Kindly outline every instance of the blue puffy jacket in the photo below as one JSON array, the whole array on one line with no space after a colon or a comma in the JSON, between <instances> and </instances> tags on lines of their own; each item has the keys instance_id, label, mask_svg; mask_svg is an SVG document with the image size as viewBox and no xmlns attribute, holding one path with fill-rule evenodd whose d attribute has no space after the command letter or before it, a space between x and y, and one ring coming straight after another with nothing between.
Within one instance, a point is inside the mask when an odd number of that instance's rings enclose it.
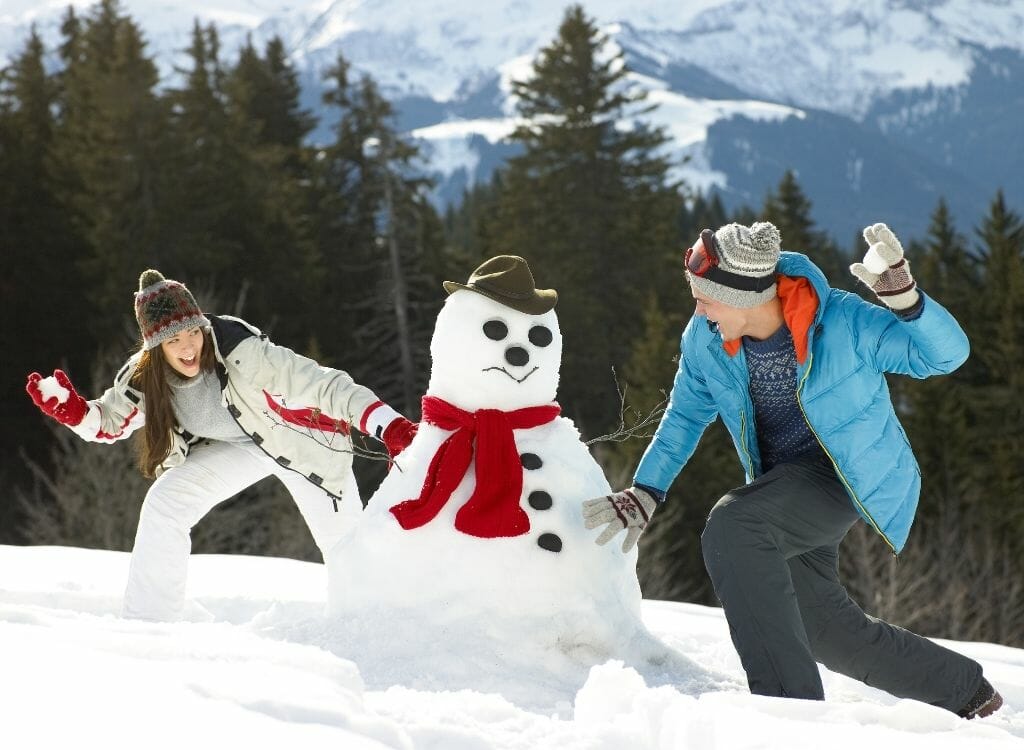
<instances>
[{"instance_id":1,"label":"blue puffy jacket","mask_svg":"<svg viewBox=\"0 0 1024 750\"><path fill-rule=\"evenodd\" d=\"M905 322L886 308L868 303L856 295L829 287L823 273L805 255L783 251L777 269L784 317L792 333L797 353L797 399L811 429L828 454L860 515L898 553L905 543L914 518L920 490L920 471L904 432L895 415L884 373L898 373L920 378L952 372L967 359L970 344L957 322L941 305L926 296L920 317ZM719 415L730 433L749 482L761 472L746 360L739 341L724 342L703 316L694 315L682 334L680 363L666 413L634 476L634 483L666 490L691 456L703 431Z\"/></svg>"}]
</instances>

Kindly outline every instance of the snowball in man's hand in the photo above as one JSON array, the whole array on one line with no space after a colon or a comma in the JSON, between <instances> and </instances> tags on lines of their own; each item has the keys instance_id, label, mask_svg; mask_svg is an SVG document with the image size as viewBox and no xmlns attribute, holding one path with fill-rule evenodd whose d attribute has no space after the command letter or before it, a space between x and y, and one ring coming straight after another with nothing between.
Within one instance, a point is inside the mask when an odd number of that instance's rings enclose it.
<instances>
[{"instance_id":1,"label":"snowball in man's hand","mask_svg":"<svg viewBox=\"0 0 1024 750\"><path fill-rule=\"evenodd\" d=\"M889 264L879 253L877 249L880 243L876 243L870 247L865 256L863 262L864 266L872 273L876 274L880 274L889 268Z\"/></svg>"},{"instance_id":2,"label":"snowball in man's hand","mask_svg":"<svg viewBox=\"0 0 1024 750\"><path fill-rule=\"evenodd\" d=\"M69 390L64 387L57 381L55 377L51 376L42 379L38 382L38 386L44 401L47 401L52 398L56 398L59 403L65 403L70 394Z\"/></svg>"}]
</instances>

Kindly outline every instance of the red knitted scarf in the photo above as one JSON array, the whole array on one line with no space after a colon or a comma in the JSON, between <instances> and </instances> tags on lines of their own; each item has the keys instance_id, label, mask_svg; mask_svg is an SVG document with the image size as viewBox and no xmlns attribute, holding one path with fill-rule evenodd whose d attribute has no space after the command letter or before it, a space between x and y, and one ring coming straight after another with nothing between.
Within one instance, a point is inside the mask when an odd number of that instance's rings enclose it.
<instances>
[{"instance_id":1,"label":"red knitted scarf","mask_svg":"<svg viewBox=\"0 0 1024 750\"><path fill-rule=\"evenodd\" d=\"M469 413L439 398L426 396L422 400L422 419L442 429L455 431L439 447L430 463L419 497L401 502L390 509L402 527L407 530L425 525L439 513L463 478L474 456L475 438L476 483L472 496L456 514L455 529L472 536L488 538L517 536L526 533L530 527L528 516L519 504L523 483L522 467L512 430L536 427L554 420L560 413L559 405L530 407L507 412L494 409L483 409Z\"/></svg>"}]
</instances>

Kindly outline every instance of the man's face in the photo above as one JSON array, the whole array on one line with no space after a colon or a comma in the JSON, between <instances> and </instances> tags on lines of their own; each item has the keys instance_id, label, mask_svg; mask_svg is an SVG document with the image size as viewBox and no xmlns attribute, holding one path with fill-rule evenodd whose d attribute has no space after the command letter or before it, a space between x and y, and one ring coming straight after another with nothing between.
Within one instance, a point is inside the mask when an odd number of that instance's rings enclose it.
<instances>
[{"instance_id":1,"label":"man's face","mask_svg":"<svg viewBox=\"0 0 1024 750\"><path fill-rule=\"evenodd\" d=\"M748 324L748 310L727 305L704 295L691 285L691 291L696 303L695 314L704 316L711 322L716 324L723 340L728 341L740 338L744 333Z\"/></svg>"}]
</instances>

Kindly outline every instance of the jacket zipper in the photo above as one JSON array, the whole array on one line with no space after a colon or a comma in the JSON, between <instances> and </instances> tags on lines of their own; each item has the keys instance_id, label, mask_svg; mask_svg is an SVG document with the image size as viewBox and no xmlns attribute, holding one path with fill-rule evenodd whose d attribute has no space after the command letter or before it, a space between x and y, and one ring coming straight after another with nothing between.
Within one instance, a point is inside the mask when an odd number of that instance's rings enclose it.
<instances>
[{"instance_id":1,"label":"jacket zipper","mask_svg":"<svg viewBox=\"0 0 1024 750\"><path fill-rule=\"evenodd\" d=\"M746 411L741 408L740 415L741 419L740 428L740 446L742 451L741 462L745 457L745 471L752 481L756 475L754 470L752 457L749 452L747 438L746 415ZM747 388L744 384L737 376L732 367L730 362L726 360L723 366L732 378L738 389L742 392L747 392ZM715 347L716 356L721 357L722 350L720 346Z\"/></svg>"},{"instance_id":2,"label":"jacket zipper","mask_svg":"<svg viewBox=\"0 0 1024 750\"><path fill-rule=\"evenodd\" d=\"M858 497L836 461L814 428L809 419L801 399L801 392L813 364L813 354L809 354L808 364L804 374L800 381L796 390L796 400L808 427L834 467L837 474L850 495L854 500L862 514L869 522L872 527L883 539L895 555L896 548L887 536L881 529Z\"/></svg>"},{"instance_id":3,"label":"jacket zipper","mask_svg":"<svg viewBox=\"0 0 1024 750\"><path fill-rule=\"evenodd\" d=\"M244 434L250 438L259 450L280 466L294 472L321 489L331 499L335 513L339 512L338 502L339 498L311 480L309 476L287 465L282 464L263 447L263 439L257 440L245 428L239 420L240 410L228 397L229 395L227 389L228 377L226 371L226 365L220 360L218 364L223 372L222 387L222 402L229 414Z\"/></svg>"},{"instance_id":4,"label":"jacket zipper","mask_svg":"<svg viewBox=\"0 0 1024 750\"><path fill-rule=\"evenodd\" d=\"M746 460L746 464L747 474L753 479L755 475L753 469L752 458L749 453L747 446L746 417L746 412L741 410L741 447Z\"/></svg>"}]
</instances>

